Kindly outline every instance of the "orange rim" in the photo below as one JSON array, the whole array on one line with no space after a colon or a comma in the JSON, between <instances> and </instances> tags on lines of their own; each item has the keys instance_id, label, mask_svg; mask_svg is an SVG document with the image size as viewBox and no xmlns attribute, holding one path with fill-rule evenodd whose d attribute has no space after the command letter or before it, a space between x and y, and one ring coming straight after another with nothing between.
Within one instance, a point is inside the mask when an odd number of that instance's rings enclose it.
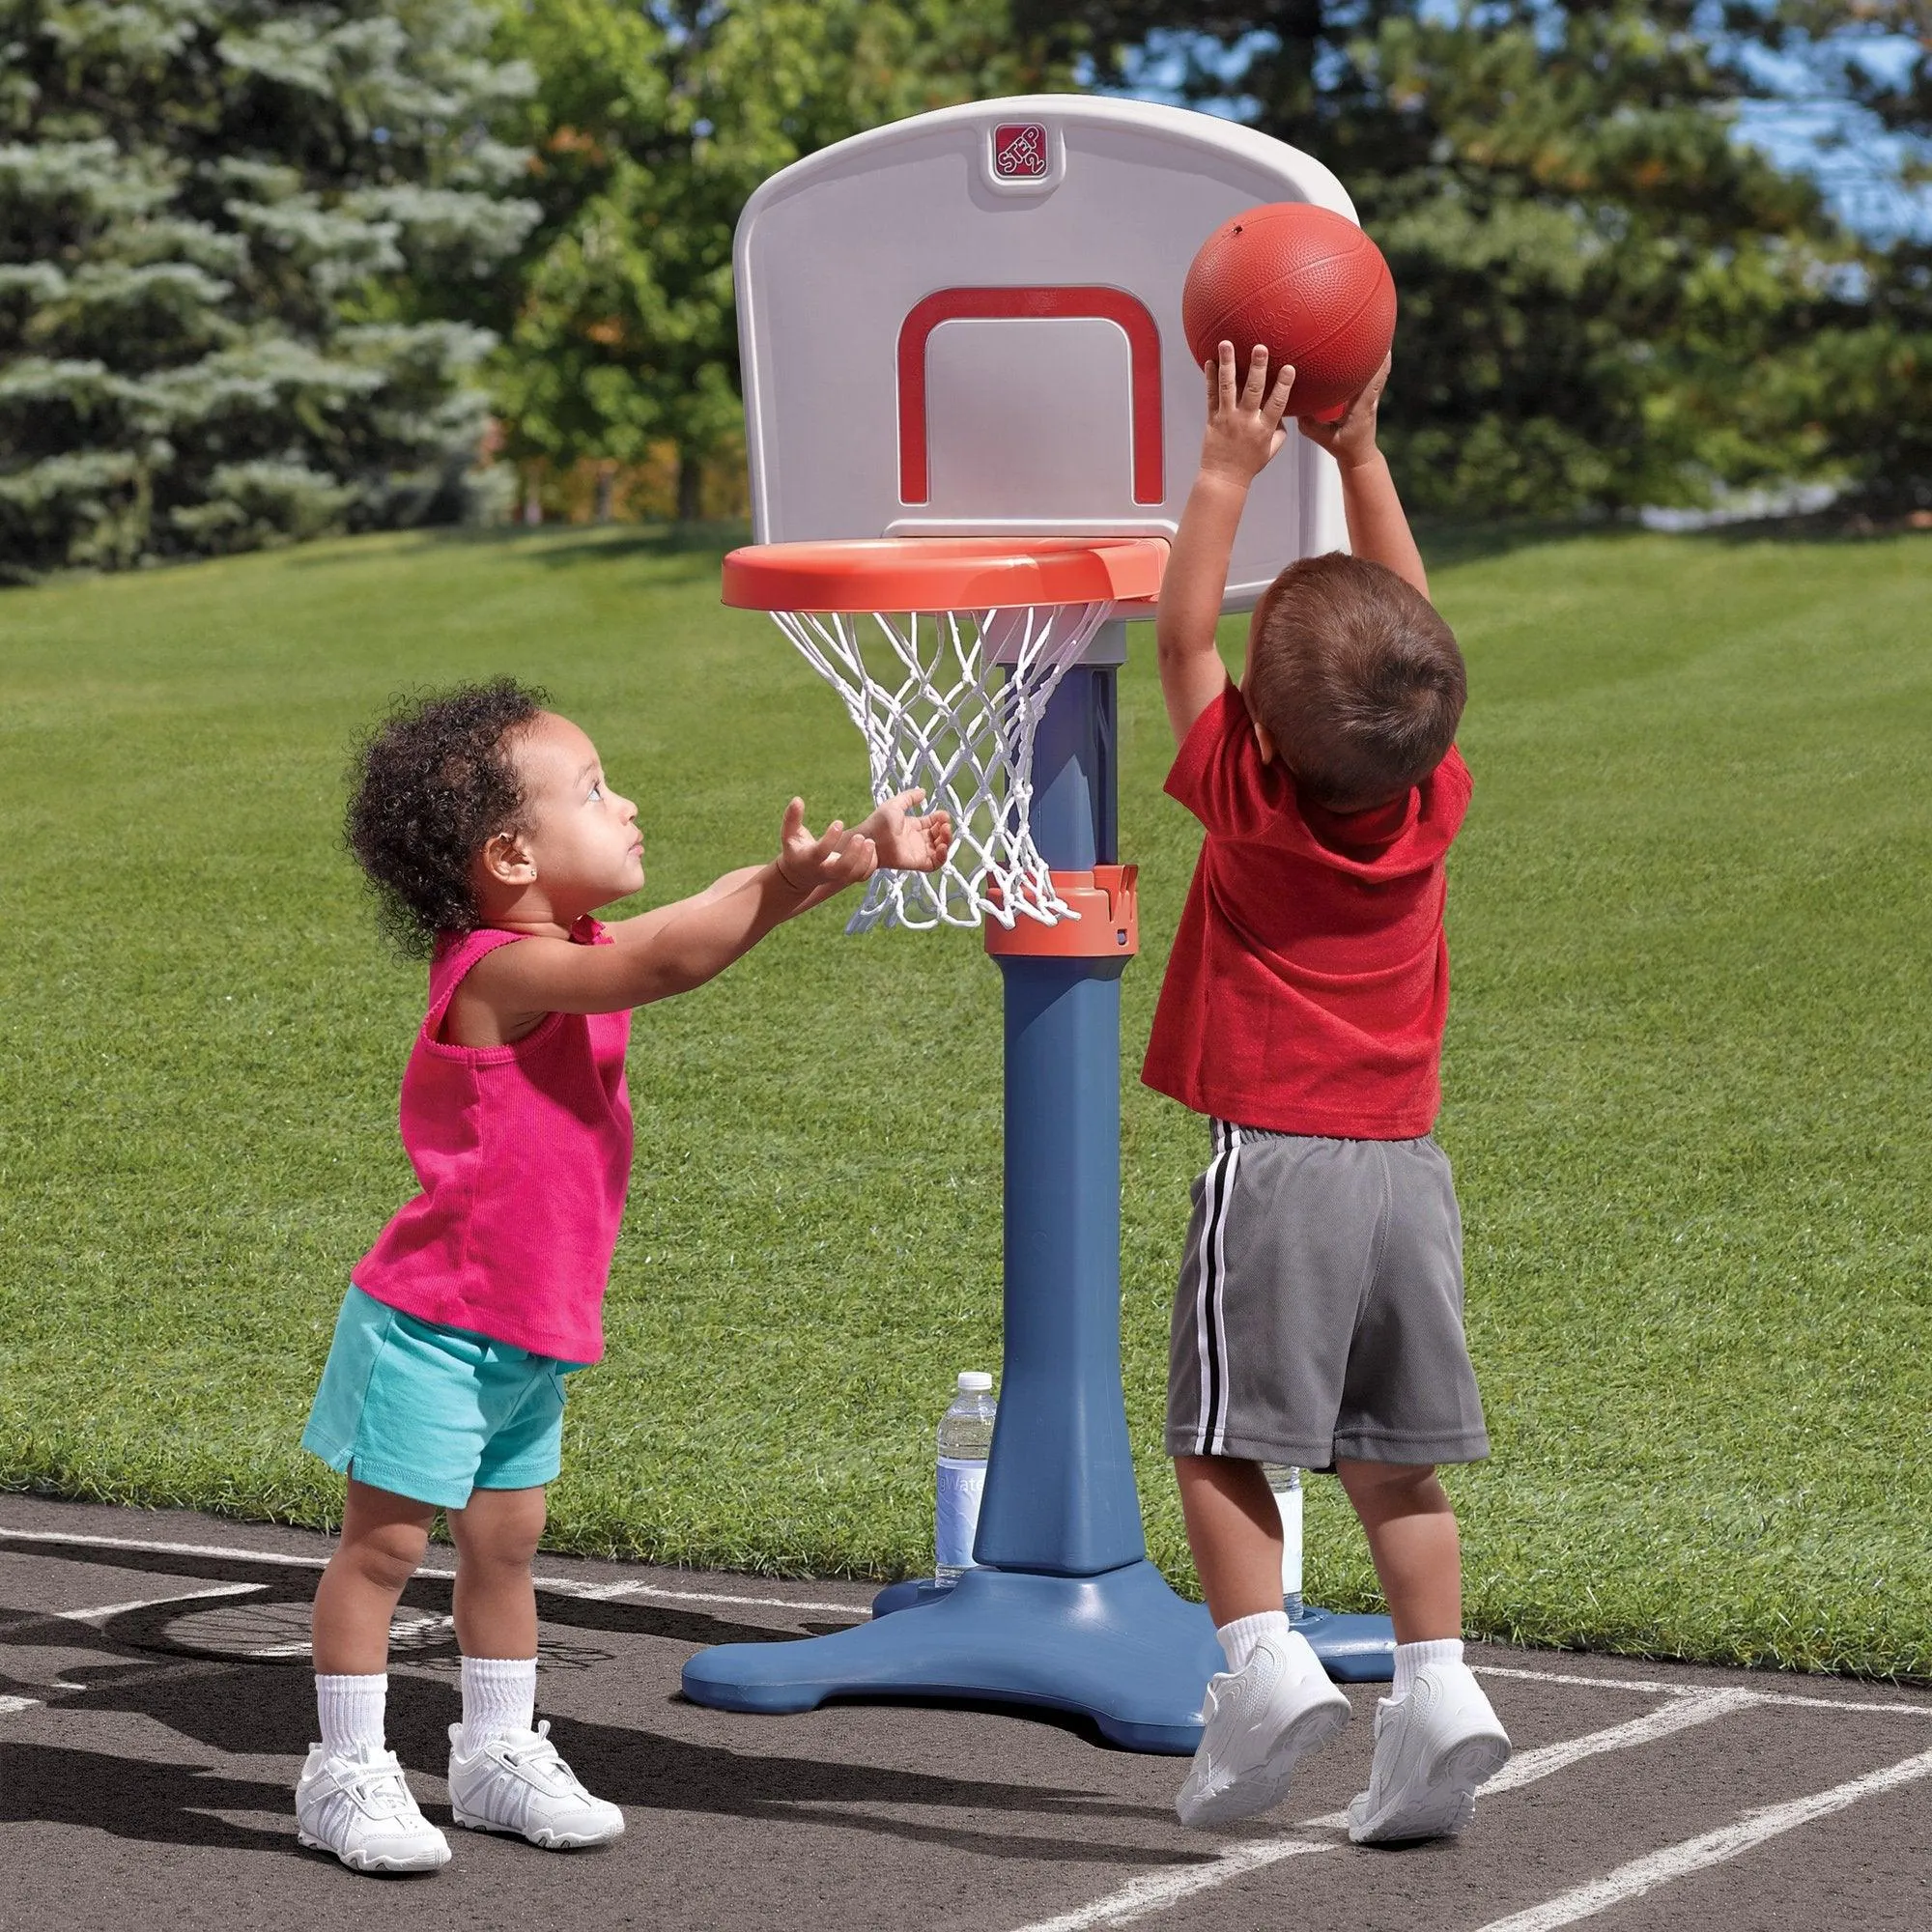
<instances>
[{"instance_id":1,"label":"orange rim","mask_svg":"<svg viewBox=\"0 0 1932 1932\"><path fill-rule=\"evenodd\" d=\"M966 611L1151 601L1157 594L1169 549L1165 538L1025 539L990 538L895 538L780 544L742 548L727 554L723 567L723 602L729 607L778 611L832 612Z\"/></svg>"}]
</instances>

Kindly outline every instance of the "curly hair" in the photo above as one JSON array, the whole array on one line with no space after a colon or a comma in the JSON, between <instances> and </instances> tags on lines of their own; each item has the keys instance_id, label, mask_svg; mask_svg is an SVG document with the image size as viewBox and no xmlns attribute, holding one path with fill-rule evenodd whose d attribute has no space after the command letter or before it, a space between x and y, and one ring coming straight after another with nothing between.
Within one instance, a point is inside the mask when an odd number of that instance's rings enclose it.
<instances>
[{"instance_id":1,"label":"curly hair","mask_svg":"<svg viewBox=\"0 0 1932 1932\"><path fill-rule=\"evenodd\" d=\"M351 770L353 791L345 814L344 837L377 899L379 920L388 937L407 952L427 953L442 933L471 931L479 918L470 878L470 864L487 839L502 831L522 831L525 800L508 741L536 718L547 700L542 693L503 678L437 695L401 700L360 746Z\"/></svg>"}]
</instances>

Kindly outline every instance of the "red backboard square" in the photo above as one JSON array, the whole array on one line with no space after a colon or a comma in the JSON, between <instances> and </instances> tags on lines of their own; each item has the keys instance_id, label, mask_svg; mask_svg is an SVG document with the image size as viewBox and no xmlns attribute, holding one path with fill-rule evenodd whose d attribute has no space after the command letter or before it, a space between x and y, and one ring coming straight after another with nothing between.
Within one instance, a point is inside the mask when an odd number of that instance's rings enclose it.
<instances>
[{"instance_id":1,"label":"red backboard square","mask_svg":"<svg viewBox=\"0 0 1932 1932\"><path fill-rule=\"evenodd\" d=\"M1048 132L1043 123L1002 124L993 130L995 175L1004 180L1044 179L1049 171Z\"/></svg>"}]
</instances>

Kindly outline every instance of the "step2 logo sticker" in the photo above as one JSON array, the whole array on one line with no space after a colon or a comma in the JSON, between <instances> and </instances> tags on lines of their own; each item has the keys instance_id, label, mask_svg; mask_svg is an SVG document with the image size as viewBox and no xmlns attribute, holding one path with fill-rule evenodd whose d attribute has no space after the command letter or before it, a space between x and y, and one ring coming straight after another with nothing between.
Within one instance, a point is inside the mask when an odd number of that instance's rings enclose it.
<instances>
[{"instance_id":1,"label":"step2 logo sticker","mask_svg":"<svg viewBox=\"0 0 1932 1932\"><path fill-rule=\"evenodd\" d=\"M1002 124L993 130L993 164L997 179L1009 182L1042 181L1048 176L1050 164L1048 131L1043 123Z\"/></svg>"}]
</instances>

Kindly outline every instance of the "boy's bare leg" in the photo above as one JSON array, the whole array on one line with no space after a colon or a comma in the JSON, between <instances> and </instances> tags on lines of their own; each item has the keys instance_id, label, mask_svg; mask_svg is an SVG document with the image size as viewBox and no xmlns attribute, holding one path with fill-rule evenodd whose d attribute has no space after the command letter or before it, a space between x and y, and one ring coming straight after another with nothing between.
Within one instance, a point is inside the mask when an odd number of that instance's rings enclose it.
<instances>
[{"instance_id":1,"label":"boy's bare leg","mask_svg":"<svg viewBox=\"0 0 1932 1932\"><path fill-rule=\"evenodd\" d=\"M1349 1700L1329 1684L1306 1639L1291 1629L1285 1610L1281 1571L1283 1543L1279 1510L1258 1463L1230 1457L1184 1456L1175 1462L1191 1549L1227 1663L1228 1676L1214 1675L1205 1703L1203 1736L1175 1805L1182 1823L1210 1830L1271 1807L1285 1796L1297 1760L1338 1733L1350 1718Z\"/></svg>"},{"instance_id":2,"label":"boy's bare leg","mask_svg":"<svg viewBox=\"0 0 1932 1932\"><path fill-rule=\"evenodd\" d=\"M1454 1511L1433 1466L1337 1460L1336 1472L1364 1528L1374 1564L1392 1616L1398 1644L1459 1638L1463 1636L1460 1546Z\"/></svg>"},{"instance_id":3,"label":"boy's bare leg","mask_svg":"<svg viewBox=\"0 0 1932 1932\"><path fill-rule=\"evenodd\" d=\"M322 1576L312 1610L314 1666L320 1675L370 1676L385 1672L391 1619L401 1594L422 1560L436 1507L361 1483L350 1477L340 1542Z\"/></svg>"},{"instance_id":4,"label":"boy's bare leg","mask_svg":"<svg viewBox=\"0 0 1932 1932\"><path fill-rule=\"evenodd\" d=\"M518 1490L474 1490L467 1507L447 1513L457 1554L453 1613L460 1647L466 1658L528 1659L537 1656L537 1618L531 1569L546 1521L546 1492L541 1487Z\"/></svg>"},{"instance_id":5,"label":"boy's bare leg","mask_svg":"<svg viewBox=\"0 0 1932 1932\"><path fill-rule=\"evenodd\" d=\"M1252 1615L1283 1610L1282 1570L1283 1540L1279 1510L1258 1463L1229 1457L1181 1456L1175 1463L1189 1545L1216 1629Z\"/></svg>"}]
</instances>

